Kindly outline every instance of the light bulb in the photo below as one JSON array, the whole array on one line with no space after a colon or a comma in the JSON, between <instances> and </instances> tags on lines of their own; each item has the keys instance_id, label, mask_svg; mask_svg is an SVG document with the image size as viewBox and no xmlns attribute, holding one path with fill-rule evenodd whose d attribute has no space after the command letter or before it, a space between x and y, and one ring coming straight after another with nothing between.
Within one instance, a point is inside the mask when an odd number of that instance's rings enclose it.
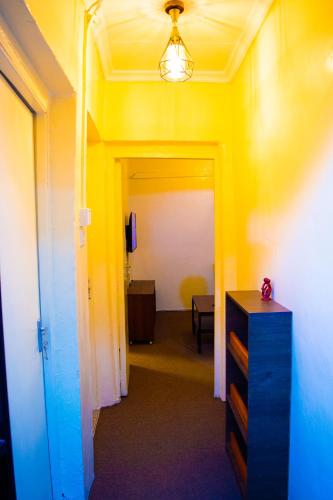
<instances>
[{"instance_id":1,"label":"light bulb","mask_svg":"<svg viewBox=\"0 0 333 500\"><path fill-rule=\"evenodd\" d=\"M178 31L177 21L180 13L183 12L183 3L178 0L170 0L166 4L166 12L171 16L173 27L167 46L162 56L160 63L160 73L162 78L167 81L174 82L179 82L188 80L192 76L194 63Z\"/></svg>"},{"instance_id":2,"label":"light bulb","mask_svg":"<svg viewBox=\"0 0 333 500\"><path fill-rule=\"evenodd\" d=\"M183 46L178 44L172 44L168 46L166 53L166 58L165 69L167 70L169 79L174 81L178 81L183 79L186 72L186 58L185 51Z\"/></svg>"}]
</instances>

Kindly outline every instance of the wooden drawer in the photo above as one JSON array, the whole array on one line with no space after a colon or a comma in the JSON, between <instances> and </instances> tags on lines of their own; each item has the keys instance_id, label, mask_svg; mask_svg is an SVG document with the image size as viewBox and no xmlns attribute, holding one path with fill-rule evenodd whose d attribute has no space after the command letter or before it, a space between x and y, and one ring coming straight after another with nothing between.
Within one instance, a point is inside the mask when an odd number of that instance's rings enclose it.
<instances>
[{"instance_id":1,"label":"wooden drawer","mask_svg":"<svg viewBox=\"0 0 333 500\"><path fill-rule=\"evenodd\" d=\"M128 289L128 319L129 341L130 343L137 342L152 342L154 339L155 318L156 306L155 282L151 280L147 281L139 280L132 281Z\"/></svg>"}]
</instances>

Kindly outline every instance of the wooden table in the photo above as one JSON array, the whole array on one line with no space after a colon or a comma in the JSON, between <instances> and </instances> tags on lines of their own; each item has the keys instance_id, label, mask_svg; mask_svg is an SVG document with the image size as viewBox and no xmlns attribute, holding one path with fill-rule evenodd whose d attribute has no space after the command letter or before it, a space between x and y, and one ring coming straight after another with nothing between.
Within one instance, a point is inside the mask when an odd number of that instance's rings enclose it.
<instances>
[{"instance_id":1,"label":"wooden table","mask_svg":"<svg viewBox=\"0 0 333 500\"><path fill-rule=\"evenodd\" d=\"M203 318L214 318L214 295L199 295L197 296L192 296L192 333L197 335L197 347L198 353L202 353L201 333L213 333L215 328L204 328L203 323ZM195 317L196 315L197 312L197 323Z\"/></svg>"}]
</instances>

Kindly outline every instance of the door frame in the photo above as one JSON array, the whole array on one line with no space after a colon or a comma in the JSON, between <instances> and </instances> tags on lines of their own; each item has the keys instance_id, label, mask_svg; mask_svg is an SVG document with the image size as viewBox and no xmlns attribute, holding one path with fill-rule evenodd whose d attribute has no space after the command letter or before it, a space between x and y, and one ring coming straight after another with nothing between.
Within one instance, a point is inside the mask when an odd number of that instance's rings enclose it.
<instances>
[{"instance_id":1,"label":"door frame","mask_svg":"<svg viewBox=\"0 0 333 500\"><path fill-rule=\"evenodd\" d=\"M221 142L197 142L183 141L175 142L143 141L129 142L105 142L107 150L107 161L109 165L121 167L121 160L134 158L147 159L208 159L214 161L214 244L215 276L214 363L214 397L226 401L225 364L225 353L226 349L224 319L225 315L224 292L235 287L236 281L236 274L234 254L233 215L233 182L231 172L231 162L225 145ZM119 327L119 344L121 364L120 368L121 380L126 380L126 333L124 328L125 322L125 305L120 298L125 296L122 292L117 299L122 302L117 306L121 316ZM124 263L123 245L119 244L117 249L119 258L115 259L118 266L114 271L117 281L118 290L124 290L123 267L119 269L119 263ZM116 177L121 180L121 172ZM119 223L123 223L118 216Z\"/></svg>"}]
</instances>

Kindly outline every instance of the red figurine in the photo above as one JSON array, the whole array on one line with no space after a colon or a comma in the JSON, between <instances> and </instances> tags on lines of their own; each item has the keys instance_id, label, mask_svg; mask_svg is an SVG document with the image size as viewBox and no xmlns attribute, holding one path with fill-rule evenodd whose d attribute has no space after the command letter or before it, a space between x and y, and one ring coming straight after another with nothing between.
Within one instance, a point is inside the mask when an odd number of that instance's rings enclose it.
<instances>
[{"instance_id":1,"label":"red figurine","mask_svg":"<svg viewBox=\"0 0 333 500\"><path fill-rule=\"evenodd\" d=\"M262 300L264 301L268 301L272 300L271 295L272 291L271 280L268 278L264 278L264 282L261 289L262 295Z\"/></svg>"}]
</instances>

